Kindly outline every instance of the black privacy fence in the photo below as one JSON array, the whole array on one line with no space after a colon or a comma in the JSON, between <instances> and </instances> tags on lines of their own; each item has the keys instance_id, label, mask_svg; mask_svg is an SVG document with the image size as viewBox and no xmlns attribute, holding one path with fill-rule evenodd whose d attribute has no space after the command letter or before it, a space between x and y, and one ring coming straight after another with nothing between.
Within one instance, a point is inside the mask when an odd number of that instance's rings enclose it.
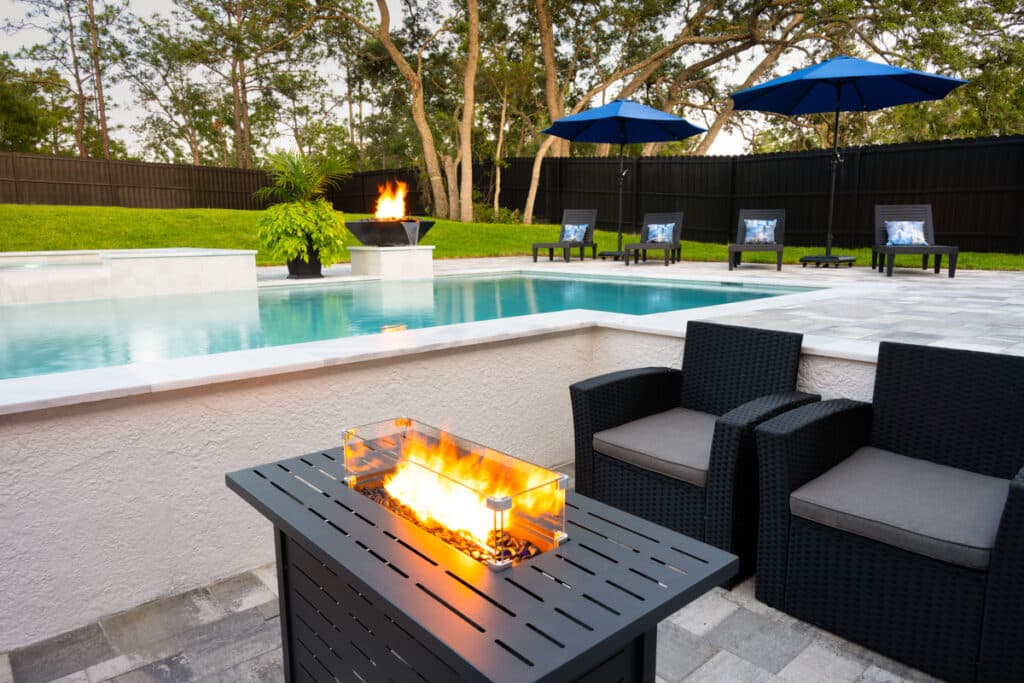
<instances>
[{"instance_id":1,"label":"black privacy fence","mask_svg":"<svg viewBox=\"0 0 1024 683\"><path fill-rule=\"evenodd\" d=\"M873 238L873 207L877 204L931 203L937 241L967 250L1024 253L1024 135L843 149L837 179L834 245L840 247L870 246ZM830 151L731 156L627 158L624 165L628 171L623 188L623 221L625 230L636 233L645 212L685 211L684 239L724 243L735 238L737 216L740 209L786 209L786 243L795 246L819 246L824 244L828 203ZM104 205L150 208L263 208L252 194L268 180L263 171L0 153L0 203ZM535 222L558 222L564 208L598 208L600 228L616 228L618 158L605 158L576 157L544 159L534 208ZM327 195L337 209L351 213L373 213L379 187L390 179L408 183L407 214L423 215L429 211L421 177L414 169L389 169L355 174ZM502 169L500 204L506 208L523 210L529 189L533 158L511 158ZM493 198L494 168L483 164L475 168L474 181L481 197Z\"/></svg>"}]
</instances>

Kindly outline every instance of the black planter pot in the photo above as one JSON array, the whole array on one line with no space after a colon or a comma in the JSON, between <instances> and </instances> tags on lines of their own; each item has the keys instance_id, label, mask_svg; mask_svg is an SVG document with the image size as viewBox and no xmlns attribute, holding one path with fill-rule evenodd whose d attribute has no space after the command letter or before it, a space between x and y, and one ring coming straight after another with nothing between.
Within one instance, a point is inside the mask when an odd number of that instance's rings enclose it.
<instances>
[{"instance_id":1,"label":"black planter pot","mask_svg":"<svg viewBox=\"0 0 1024 683\"><path fill-rule=\"evenodd\" d=\"M287 262L289 275L287 279L299 279L322 278L322 268L318 250L315 249L310 241L307 245L307 252L308 262L298 258L292 259Z\"/></svg>"}]
</instances>

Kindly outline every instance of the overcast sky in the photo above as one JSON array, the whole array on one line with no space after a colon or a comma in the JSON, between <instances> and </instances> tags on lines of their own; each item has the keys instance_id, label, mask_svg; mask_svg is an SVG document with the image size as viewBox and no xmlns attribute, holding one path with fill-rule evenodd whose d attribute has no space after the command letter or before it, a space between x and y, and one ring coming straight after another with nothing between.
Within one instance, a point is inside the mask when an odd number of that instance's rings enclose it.
<instances>
[{"instance_id":1,"label":"overcast sky","mask_svg":"<svg viewBox=\"0 0 1024 683\"><path fill-rule=\"evenodd\" d=\"M126 141L129 150L135 153L140 152L130 128L141 118L142 109L135 104L133 94L127 86L112 86L107 92L108 100L117 106L108 110L108 118L112 125L121 127L114 136ZM173 6L172 0L129 0L129 6L136 15L147 17L156 13L169 16ZM723 131L711 146L709 154L739 154L743 152L744 142L740 136ZM13 35L2 35L3 51L13 52L22 47L45 39L37 32L23 31ZM14 0L0 0L0 21L8 19L15 20L23 17L25 5ZM396 2L391 4L392 26L400 19L400 8ZM286 147L293 145L292 141L282 139L277 146ZM403 82L396 82L396 87L404 86Z\"/></svg>"}]
</instances>

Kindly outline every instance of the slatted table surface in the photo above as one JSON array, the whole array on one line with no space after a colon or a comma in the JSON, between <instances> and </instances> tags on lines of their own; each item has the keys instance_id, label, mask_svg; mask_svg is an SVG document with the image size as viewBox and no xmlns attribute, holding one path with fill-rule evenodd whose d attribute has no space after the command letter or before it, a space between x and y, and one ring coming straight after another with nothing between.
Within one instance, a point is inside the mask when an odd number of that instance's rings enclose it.
<instances>
[{"instance_id":1,"label":"slatted table surface","mask_svg":"<svg viewBox=\"0 0 1024 683\"><path fill-rule=\"evenodd\" d=\"M657 622L736 573L738 560L731 554L569 491L567 495L567 543L504 571L494 572L343 484L343 450L337 448L227 474L227 485L275 524L286 676L289 680L394 681L585 681L653 680Z\"/></svg>"}]
</instances>

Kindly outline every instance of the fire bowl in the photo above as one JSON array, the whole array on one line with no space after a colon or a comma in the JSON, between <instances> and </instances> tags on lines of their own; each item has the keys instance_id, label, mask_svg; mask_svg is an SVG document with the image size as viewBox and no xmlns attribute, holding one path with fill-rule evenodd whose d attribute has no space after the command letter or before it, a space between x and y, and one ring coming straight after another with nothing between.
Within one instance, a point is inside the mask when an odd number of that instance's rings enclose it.
<instances>
[{"instance_id":1,"label":"fire bowl","mask_svg":"<svg viewBox=\"0 0 1024 683\"><path fill-rule=\"evenodd\" d=\"M419 241L429 230L434 225L434 221L422 220L411 218L397 220L372 218L344 222L346 226L361 243L366 246L410 246L417 245Z\"/></svg>"}]
</instances>

